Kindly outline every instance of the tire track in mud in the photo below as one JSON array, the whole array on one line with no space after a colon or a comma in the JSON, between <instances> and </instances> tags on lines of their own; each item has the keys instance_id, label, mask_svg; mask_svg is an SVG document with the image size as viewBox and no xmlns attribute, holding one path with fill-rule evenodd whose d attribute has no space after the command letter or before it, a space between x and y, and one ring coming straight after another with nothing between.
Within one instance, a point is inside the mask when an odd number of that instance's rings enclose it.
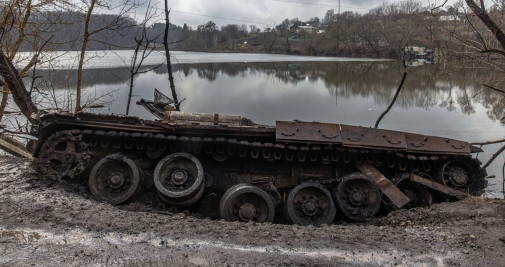
<instances>
[{"instance_id":1,"label":"tire track in mud","mask_svg":"<svg viewBox=\"0 0 505 267\"><path fill-rule=\"evenodd\" d=\"M106 251L117 247L130 248L138 246L145 247L139 251L149 250L155 248L173 252L183 250L198 255L208 255L215 251L219 251L225 254L235 255L240 254L256 254L259 258L268 253L274 256L304 259L308 262L315 261L321 262L368 265L379 265L383 266L394 265L406 265L414 263L418 266L442 266L447 259L456 259L460 257L460 252L450 251L445 254L433 253L422 255L414 255L409 252L393 249L382 250L358 251L345 249L292 247L274 246L247 246L228 242L205 240L185 239L179 240L160 237L156 237L156 233L133 235L115 232L100 234L86 232L79 229L74 229L62 234L57 234L39 229L8 229L0 226L0 240L4 243L28 243L36 247L46 247L57 246L81 248L85 256L92 256L94 251ZM105 257L87 262L89 264L104 264L108 265L113 263L156 262L162 263L169 259L156 253L149 255L134 253L125 254L121 253L110 253ZM217 264L225 262L214 262L210 257L188 257L188 262L197 265ZM0 260L2 264L8 263L14 260L17 256L9 257L8 250Z\"/></svg>"}]
</instances>

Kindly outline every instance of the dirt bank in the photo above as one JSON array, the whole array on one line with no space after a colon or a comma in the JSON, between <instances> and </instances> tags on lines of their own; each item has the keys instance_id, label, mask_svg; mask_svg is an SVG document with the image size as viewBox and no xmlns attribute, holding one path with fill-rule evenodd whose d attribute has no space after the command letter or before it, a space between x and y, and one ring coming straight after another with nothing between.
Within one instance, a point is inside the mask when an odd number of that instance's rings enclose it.
<instances>
[{"instance_id":1,"label":"dirt bank","mask_svg":"<svg viewBox=\"0 0 505 267\"><path fill-rule=\"evenodd\" d=\"M290 225L243 223L231 223L151 210L148 206L135 203L121 206L114 206L94 201L83 187L65 183L50 184L46 181L40 181L30 161L0 156L0 265L16 266L37 265L183 265L221 265L225 264L258 265L373 265L447 265L451 266L502 265L505 252L505 201L470 198L459 202L438 204L426 209L422 208L398 211L379 219L368 225L348 224L325 226L319 228Z\"/></svg>"}]
</instances>

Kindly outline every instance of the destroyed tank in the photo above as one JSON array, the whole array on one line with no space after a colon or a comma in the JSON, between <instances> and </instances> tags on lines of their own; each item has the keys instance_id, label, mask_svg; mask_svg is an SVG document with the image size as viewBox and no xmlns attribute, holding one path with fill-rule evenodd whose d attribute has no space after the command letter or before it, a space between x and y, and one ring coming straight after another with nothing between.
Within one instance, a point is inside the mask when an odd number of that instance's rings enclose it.
<instances>
[{"instance_id":1,"label":"destroyed tank","mask_svg":"<svg viewBox=\"0 0 505 267\"><path fill-rule=\"evenodd\" d=\"M141 100L140 104L157 116L160 120L143 120L136 117L86 113L70 114L45 114L38 116L32 130L38 141L29 145L42 175L53 180L69 179L84 182L96 200L119 205L135 198L146 199L164 208L193 211L214 218L221 218L229 221L290 222L301 225L332 224L336 217L356 221L367 221L382 212L405 207L425 206L437 201L462 198L466 195L481 195L486 187L485 171L471 154L482 150L465 142L441 137L339 124L293 121L277 121L275 126L257 124L244 117L218 114L190 113L169 110L151 101Z\"/></svg>"}]
</instances>

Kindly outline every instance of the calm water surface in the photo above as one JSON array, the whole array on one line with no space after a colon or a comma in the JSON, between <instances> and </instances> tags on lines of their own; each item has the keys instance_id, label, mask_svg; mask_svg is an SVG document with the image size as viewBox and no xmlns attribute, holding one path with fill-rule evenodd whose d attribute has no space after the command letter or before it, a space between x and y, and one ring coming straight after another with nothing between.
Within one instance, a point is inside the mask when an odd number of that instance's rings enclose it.
<instances>
[{"instance_id":1,"label":"calm water surface","mask_svg":"<svg viewBox=\"0 0 505 267\"><path fill-rule=\"evenodd\" d=\"M297 63L297 57L289 57L290 62L254 62L249 58L245 62L223 63L223 61L240 61L240 55L220 56L220 63L181 64L175 65L175 82L179 100L183 99L181 111L232 114L245 116L259 123L274 125L276 120L294 120L327 122L367 126L373 126L377 118L390 102L403 74L402 66L396 62L363 60L358 62L336 61L324 61L312 62L306 57ZM473 142L502 139L505 132L505 96L483 89L477 81L479 77L487 77L493 74L475 71L449 72L440 70L440 66L430 64L422 66L410 67L405 85L394 107L382 121L379 128L442 136ZM125 114L128 95L129 72L126 68L115 65L100 69L108 61L101 58L101 63L84 71L84 84L86 98L105 106L88 111L104 113ZM165 66L136 76L130 114L147 119L154 119L151 114L135 104L140 98L153 99L154 87L171 96ZM75 70L62 69L57 71L39 71L42 76L51 77L53 90L44 99L38 98L41 102L54 96L59 99L59 107L66 109L64 100L72 97L68 89L75 85ZM488 174L498 176L490 181L487 197L503 197L501 173L504 157L500 156L488 170ZM484 163L498 149L498 145L485 147L486 152L478 156ZM196 62L199 54L191 54L191 59ZM262 55L261 61L268 61L268 56ZM39 83L39 87L48 87L48 84Z\"/></svg>"}]
</instances>

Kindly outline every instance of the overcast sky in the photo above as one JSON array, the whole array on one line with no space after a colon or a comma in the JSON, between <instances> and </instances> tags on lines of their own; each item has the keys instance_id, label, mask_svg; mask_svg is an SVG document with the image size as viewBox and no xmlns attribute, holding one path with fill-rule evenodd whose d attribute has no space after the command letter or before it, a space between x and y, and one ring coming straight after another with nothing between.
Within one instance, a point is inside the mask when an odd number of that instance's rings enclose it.
<instances>
[{"instance_id":1,"label":"overcast sky","mask_svg":"<svg viewBox=\"0 0 505 267\"><path fill-rule=\"evenodd\" d=\"M306 21L313 17L323 18L327 10L334 9L337 13L339 4L339 0L176 0L168 0L168 7L172 9L170 19L172 23L181 26L185 23L194 28L211 20L215 22L218 26L229 24L255 24L261 28L263 28L268 25L278 24L286 18L292 19L296 17L303 21ZM401 0L376 1L372 0L341 0L340 7L342 12L349 11L365 13L370 9L380 6L384 3L401 2ZM426 1L420 1L425 5L444 2L441 0L432 0ZM160 0L158 8L163 8L164 3ZM449 3L453 3L457 0L450 0Z\"/></svg>"}]
</instances>

